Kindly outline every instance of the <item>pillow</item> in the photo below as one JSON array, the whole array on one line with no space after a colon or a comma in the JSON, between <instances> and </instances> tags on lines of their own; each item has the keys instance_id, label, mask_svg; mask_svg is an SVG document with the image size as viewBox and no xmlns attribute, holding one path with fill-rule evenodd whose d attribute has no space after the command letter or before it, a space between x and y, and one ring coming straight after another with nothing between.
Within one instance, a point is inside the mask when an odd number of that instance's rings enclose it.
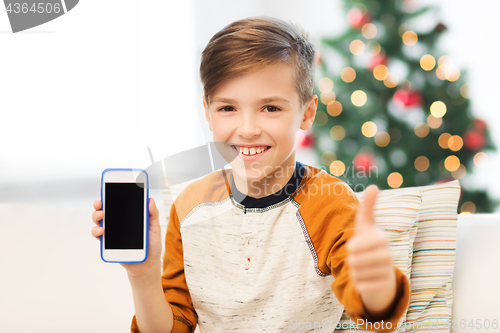
<instances>
[{"instance_id":1,"label":"pillow","mask_svg":"<svg viewBox=\"0 0 500 333\"><path fill-rule=\"evenodd\" d=\"M418 216L418 228L414 243L411 274L411 290L410 303L406 318L406 332L436 331L439 325L439 332L450 332L449 325L452 319L452 307L453 303L452 282L455 261L457 222L457 211L460 194L460 184L457 179L449 182L417 187L384 190L384 192L395 194L410 190L421 190L422 196L422 201Z\"/></svg>"},{"instance_id":2,"label":"pillow","mask_svg":"<svg viewBox=\"0 0 500 333\"><path fill-rule=\"evenodd\" d=\"M409 189L405 192L397 193L392 193L384 191L380 191L377 197L374 207L374 216L376 225L382 230L387 239L392 256L392 261L394 265L407 275L409 280L411 277L413 245L417 233L418 223L418 214L421 203L421 191ZM372 332L367 330L356 329L355 325L356 323L344 310L343 314L339 322L335 331L350 331L355 329L356 332ZM364 203L364 197L365 191L356 193L360 202ZM406 318L406 314L404 314L398 323L398 327L402 327ZM405 332L403 327L396 332Z\"/></svg>"}]
</instances>

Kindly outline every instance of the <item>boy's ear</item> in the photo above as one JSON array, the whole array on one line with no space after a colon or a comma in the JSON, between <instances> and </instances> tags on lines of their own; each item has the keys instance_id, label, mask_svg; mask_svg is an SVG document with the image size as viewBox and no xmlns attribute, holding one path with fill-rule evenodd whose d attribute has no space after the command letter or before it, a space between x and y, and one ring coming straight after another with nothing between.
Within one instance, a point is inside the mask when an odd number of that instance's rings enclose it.
<instances>
[{"instance_id":1,"label":"boy's ear","mask_svg":"<svg viewBox=\"0 0 500 333\"><path fill-rule=\"evenodd\" d=\"M315 94L313 94L310 99L308 103L306 103L306 104L303 117L301 124L300 129L304 130L308 130L312 125L313 122L315 118L317 107L318 100L318 96Z\"/></svg>"},{"instance_id":2,"label":"boy's ear","mask_svg":"<svg viewBox=\"0 0 500 333\"><path fill-rule=\"evenodd\" d=\"M205 117L209 125L210 132L211 131L212 131L210 118L207 104L205 98L204 94L202 97L204 109L205 111Z\"/></svg>"}]
</instances>

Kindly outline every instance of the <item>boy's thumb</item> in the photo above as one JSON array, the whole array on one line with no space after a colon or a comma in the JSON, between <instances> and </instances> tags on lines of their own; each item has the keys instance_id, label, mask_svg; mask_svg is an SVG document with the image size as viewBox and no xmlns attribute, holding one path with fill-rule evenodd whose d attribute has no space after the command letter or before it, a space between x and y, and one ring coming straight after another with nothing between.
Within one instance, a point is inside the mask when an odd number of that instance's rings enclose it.
<instances>
[{"instance_id":1,"label":"boy's thumb","mask_svg":"<svg viewBox=\"0 0 500 333\"><path fill-rule=\"evenodd\" d=\"M367 227L371 227L375 226L374 216L373 215L373 211L377 195L379 192L377 185L369 185L365 191L363 203L360 207L356 215L356 232L360 232L367 228Z\"/></svg>"},{"instance_id":2,"label":"boy's thumb","mask_svg":"<svg viewBox=\"0 0 500 333\"><path fill-rule=\"evenodd\" d=\"M150 222L149 220L150 225L155 225L155 226L159 225L159 212L155 204L155 202L154 198L150 198L149 201L149 216Z\"/></svg>"}]
</instances>

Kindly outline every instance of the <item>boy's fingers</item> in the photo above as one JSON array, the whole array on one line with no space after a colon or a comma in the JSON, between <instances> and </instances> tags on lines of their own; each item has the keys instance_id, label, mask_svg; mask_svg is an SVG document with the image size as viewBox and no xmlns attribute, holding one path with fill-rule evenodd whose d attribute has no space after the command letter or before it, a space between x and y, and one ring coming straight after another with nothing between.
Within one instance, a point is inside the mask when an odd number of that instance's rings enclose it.
<instances>
[{"instance_id":1,"label":"boy's fingers","mask_svg":"<svg viewBox=\"0 0 500 333\"><path fill-rule=\"evenodd\" d=\"M371 227L375 225L373 214L373 210L375 203L377 195L379 192L377 185L369 185L365 191L364 200L356 215L356 231L359 232L363 230L368 227Z\"/></svg>"},{"instance_id":2,"label":"boy's fingers","mask_svg":"<svg viewBox=\"0 0 500 333\"><path fill-rule=\"evenodd\" d=\"M100 222L103 218L103 211L99 210L97 210L92 213L92 218L95 224L99 226L101 225Z\"/></svg>"},{"instance_id":3,"label":"boy's fingers","mask_svg":"<svg viewBox=\"0 0 500 333\"><path fill-rule=\"evenodd\" d=\"M104 232L104 228L100 227L96 227L98 226L94 227L93 227L91 231L92 236L97 237L95 238L99 238Z\"/></svg>"},{"instance_id":4,"label":"boy's fingers","mask_svg":"<svg viewBox=\"0 0 500 333\"><path fill-rule=\"evenodd\" d=\"M149 201L149 206L150 224L152 225L159 226L159 212L155 204L154 198L150 198Z\"/></svg>"},{"instance_id":5,"label":"boy's fingers","mask_svg":"<svg viewBox=\"0 0 500 333\"><path fill-rule=\"evenodd\" d=\"M93 205L95 210L100 210L101 208L101 204L102 206L101 200L96 200Z\"/></svg>"}]
</instances>

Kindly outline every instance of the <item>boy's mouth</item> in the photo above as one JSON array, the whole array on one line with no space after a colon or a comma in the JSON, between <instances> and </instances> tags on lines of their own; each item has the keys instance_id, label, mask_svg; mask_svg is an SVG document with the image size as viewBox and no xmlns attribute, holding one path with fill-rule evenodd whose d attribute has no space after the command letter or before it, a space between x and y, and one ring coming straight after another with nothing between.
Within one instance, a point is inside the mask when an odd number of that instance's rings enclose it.
<instances>
[{"instance_id":1,"label":"boy's mouth","mask_svg":"<svg viewBox=\"0 0 500 333\"><path fill-rule=\"evenodd\" d=\"M246 147L240 147L236 145L231 145L231 147L239 153L243 154L241 155L250 156L257 155L266 151L272 147L268 146L264 146Z\"/></svg>"}]
</instances>

